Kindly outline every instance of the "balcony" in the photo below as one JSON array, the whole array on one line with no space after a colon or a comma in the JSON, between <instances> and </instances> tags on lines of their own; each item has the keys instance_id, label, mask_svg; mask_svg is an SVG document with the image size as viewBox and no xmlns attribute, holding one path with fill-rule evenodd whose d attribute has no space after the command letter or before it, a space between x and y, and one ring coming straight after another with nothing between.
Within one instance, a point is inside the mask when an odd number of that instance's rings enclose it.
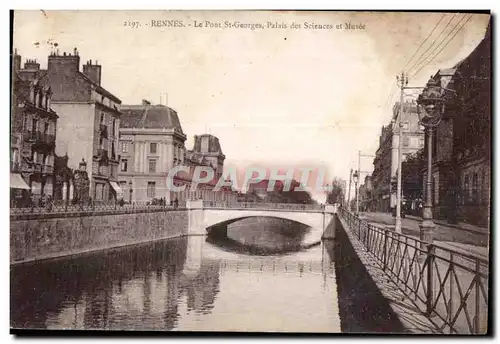
<instances>
[{"instance_id":1,"label":"balcony","mask_svg":"<svg viewBox=\"0 0 500 344\"><path fill-rule=\"evenodd\" d=\"M104 138L108 138L108 130L107 125L103 124L100 124L99 126L99 130L100 136Z\"/></svg>"},{"instance_id":2,"label":"balcony","mask_svg":"<svg viewBox=\"0 0 500 344\"><path fill-rule=\"evenodd\" d=\"M25 162L23 161L21 164L21 171L25 173L42 173L43 168L43 164L39 163Z\"/></svg>"},{"instance_id":3,"label":"balcony","mask_svg":"<svg viewBox=\"0 0 500 344\"><path fill-rule=\"evenodd\" d=\"M44 145L49 147L50 148L54 146L55 144L55 135L41 132L42 131L27 131L25 135L25 141L32 142L33 144L40 145Z\"/></svg>"},{"instance_id":4,"label":"balcony","mask_svg":"<svg viewBox=\"0 0 500 344\"><path fill-rule=\"evenodd\" d=\"M100 157L108 158L108 150L107 150L100 148L97 151L97 156Z\"/></svg>"},{"instance_id":5,"label":"balcony","mask_svg":"<svg viewBox=\"0 0 500 344\"><path fill-rule=\"evenodd\" d=\"M107 163L109 159L108 152L107 150L100 148L96 151L95 158L99 161L104 162L102 163Z\"/></svg>"}]
</instances>

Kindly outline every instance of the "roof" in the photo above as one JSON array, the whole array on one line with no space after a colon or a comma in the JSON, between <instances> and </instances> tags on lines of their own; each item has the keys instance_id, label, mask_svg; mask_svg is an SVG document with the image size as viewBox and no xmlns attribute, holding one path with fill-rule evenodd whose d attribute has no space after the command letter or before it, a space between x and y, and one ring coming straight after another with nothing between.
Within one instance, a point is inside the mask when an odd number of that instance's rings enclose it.
<instances>
[{"instance_id":1,"label":"roof","mask_svg":"<svg viewBox=\"0 0 500 344\"><path fill-rule=\"evenodd\" d=\"M86 75L80 71L77 71L77 76L81 78L87 82L88 83L94 86L96 91L101 94L120 104L121 104L121 100L110 92L108 91L104 88L96 83L92 80Z\"/></svg>"},{"instance_id":2,"label":"roof","mask_svg":"<svg viewBox=\"0 0 500 344\"><path fill-rule=\"evenodd\" d=\"M187 150L185 154L185 159L189 160L196 164L202 165L206 165L206 166L210 165L210 163L205 157L202 153L191 151L193 150Z\"/></svg>"},{"instance_id":3,"label":"roof","mask_svg":"<svg viewBox=\"0 0 500 344\"><path fill-rule=\"evenodd\" d=\"M195 140L194 144L193 151L198 152L205 153L215 153L223 155L223 154L219 140L217 137L210 134L203 134L201 135L195 135ZM208 151L206 152L202 152L202 138L208 138L208 148L207 146Z\"/></svg>"},{"instance_id":4,"label":"roof","mask_svg":"<svg viewBox=\"0 0 500 344\"><path fill-rule=\"evenodd\" d=\"M121 110L122 114L120 122L120 126L123 128L137 128L160 129L173 129L183 133L180 121L176 111L163 105L122 105Z\"/></svg>"}]
</instances>

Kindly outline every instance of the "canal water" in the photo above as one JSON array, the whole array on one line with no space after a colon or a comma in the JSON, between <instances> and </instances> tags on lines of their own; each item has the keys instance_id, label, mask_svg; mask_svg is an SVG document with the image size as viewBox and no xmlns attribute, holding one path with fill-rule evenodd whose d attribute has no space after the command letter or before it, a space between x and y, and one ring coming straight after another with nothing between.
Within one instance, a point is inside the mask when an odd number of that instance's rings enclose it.
<instances>
[{"instance_id":1,"label":"canal water","mask_svg":"<svg viewBox=\"0 0 500 344\"><path fill-rule=\"evenodd\" d=\"M335 262L342 247L333 240L306 247L301 247L301 241L308 228L294 223L276 219L254 218L239 221L229 226L227 239L198 236L180 238L87 254L80 256L20 265L11 267L11 328L192 331L340 332L346 330L369 331L370 322L363 324L364 315L358 317L345 310L357 305L351 294L356 285L338 287L338 273L350 276L348 271L340 271ZM342 314L350 320L350 325L340 319ZM345 280L353 284L359 283L346 276Z\"/></svg>"}]
</instances>

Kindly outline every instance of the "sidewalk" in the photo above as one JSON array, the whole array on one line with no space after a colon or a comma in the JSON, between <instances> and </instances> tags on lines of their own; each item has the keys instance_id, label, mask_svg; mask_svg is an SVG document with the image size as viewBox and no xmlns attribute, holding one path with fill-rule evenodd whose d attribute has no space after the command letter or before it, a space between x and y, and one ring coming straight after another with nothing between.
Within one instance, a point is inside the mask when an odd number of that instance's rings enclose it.
<instances>
[{"instance_id":1,"label":"sidewalk","mask_svg":"<svg viewBox=\"0 0 500 344\"><path fill-rule=\"evenodd\" d=\"M479 333L483 333L487 330L488 306L488 277L487 266L482 266L477 270L475 261L455 255L453 259L444 251L440 251L434 265L433 280L433 314L430 318L424 317L422 313L426 308L425 300L428 295L426 290L429 285L426 279L429 270L425 266L427 260L414 259L415 250L401 243L399 248L389 247L390 258L387 265L389 272L383 271L379 259L369 260L375 257L375 253L367 251L365 245L355 236L356 228L352 231L348 227L344 219L340 219L342 226L346 231L352 243L368 270L395 312L408 330L412 332L423 333L433 332L437 328L442 328L444 333L449 333L452 325L454 331L460 334L470 333L474 331L473 322L478 319ZM368 222L381 227L394 227L391 214L364 213L360 216ZM436 241L437 246L447 246L456 250L474 250L485 255L487 260L488 247L477 246L454 242ZM411 219L403 219L403 234L416 237L414 228L418 225L418 221ZM450 227L436 225L436 233L442 237L448 235ZM384 284L384 274L386 274L386 280L394 283L398 290L393 289L391 284ZM401 301L398 296L400 290L404 295ZM478 276L480 283L483 287L478 287L476 283ZM470 236L475 235L465 231L459 231ZM476 276L476 270L481 274ZM417 308L412 310L412 304ZM418 294L419 300L414 297Z\"/></svg>"},{"instance_id":2,"label":"sidewalk","mask_svg":"<svg viewBox=\"0 0 500 344\"><path fill-rule=\"evenodd\" d=\"M434 222L436 226L433 237L436 244L439 244L450 249L462 251L465 253L473 254L488 259L489 253L489 230L479 227L470 225L467 229L454 225L450 225L438 220ZM360 217L371 224L392 228L394 227L394 219L390 213L366 213L360 213ZM420 229L419 224L422 219L412 216L408 216L402 219L402 230L403 234L418 238L420 234Z\"/></svg>"},{"instance_id":3,"label":"sidewalk","mask_svg":"<svg viewBox=\"0 0 500 344\"><path fill-rule=\"evenodd\" d=\"M443 220L439 220L435 219L436 220L433 220L435 224L440 224L438 225L450 227L458 229L475 233L489 235L489 228L482 227L462 222L455 224L451 224ZM407 218L413 219L419 221L423 220L422 219L421 217L410 215L406 215Z\"/></svg>"}]
</instances>

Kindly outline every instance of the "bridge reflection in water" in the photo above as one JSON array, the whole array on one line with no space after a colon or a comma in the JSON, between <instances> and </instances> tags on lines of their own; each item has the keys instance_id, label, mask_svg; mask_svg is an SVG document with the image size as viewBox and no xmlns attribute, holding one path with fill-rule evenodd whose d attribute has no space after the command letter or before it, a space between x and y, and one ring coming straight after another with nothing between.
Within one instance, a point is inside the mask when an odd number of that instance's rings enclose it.
<instances>
[{"instance_id":1,"label":"bridge reflection in water","mask_svg":"<svg viewBox=\"0 0 500 344\"><path fill-rule=\"evenodd\" d=\"M339 332L346 328L341 323L337 290L351 289L355 286L337 286L341 281L336 278L338 271L334 259L337 242L326 241L313 247L300 247L300 240L305 228L290 229L289 224L280 229L278 223L273 222L266 234L259 234L266 225L261 221L236 224L228 230L228 240L224 244L202 236L187 237L90 254L82 256L15 266L11 269L11 326L17 328L41 328L157 330L327 332ZM255 247L265 247L255 255ZM252 249L241 250L246 245Z\"/></svg>"}]
</instances>

